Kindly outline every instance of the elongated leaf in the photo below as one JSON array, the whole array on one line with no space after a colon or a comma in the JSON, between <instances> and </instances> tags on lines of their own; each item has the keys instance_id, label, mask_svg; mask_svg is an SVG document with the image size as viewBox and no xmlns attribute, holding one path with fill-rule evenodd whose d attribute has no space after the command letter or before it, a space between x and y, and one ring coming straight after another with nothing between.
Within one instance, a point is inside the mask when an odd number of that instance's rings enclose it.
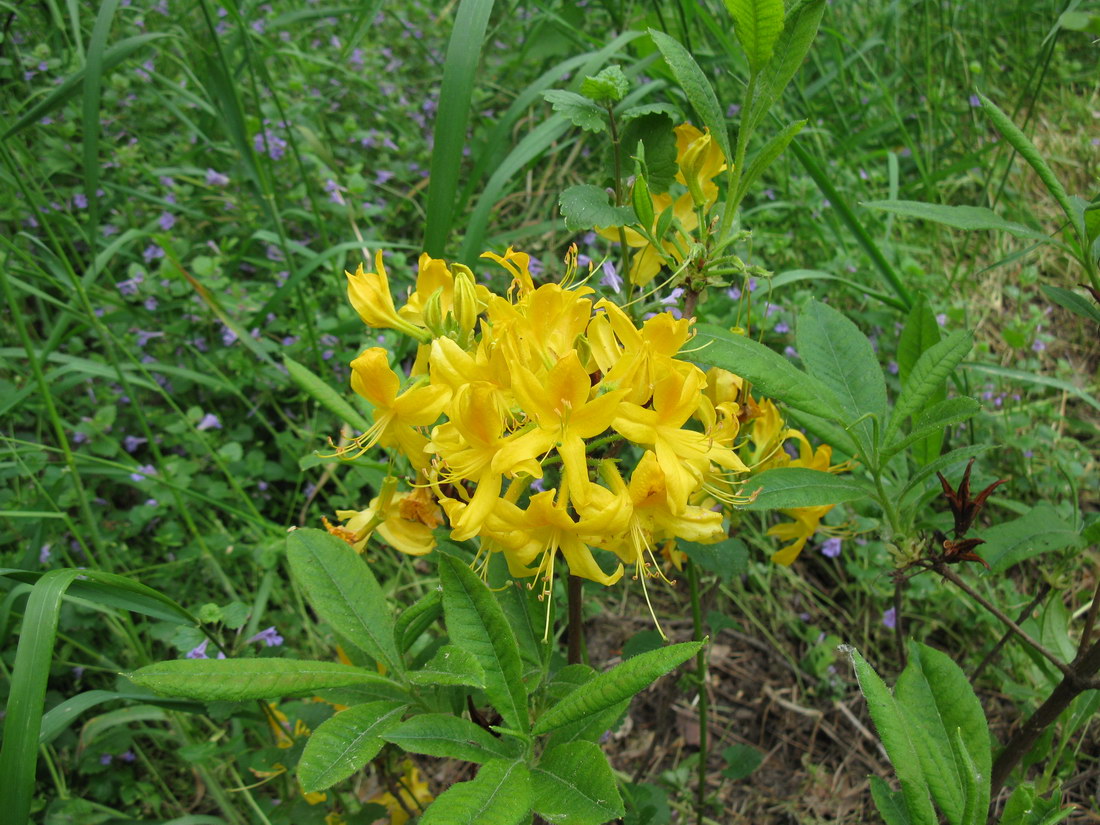
<instances>
[{"instance_id":1,"label":"elongated leaf","mask_svg":"<svg viewBox=\"0 0 1100 825\"><path fill-rule=\"evenodd\" d=\"M736 200L739 204L750 188L782 153L788 145L806 124L807 120L800 120L791 123L771 138L753 157L746 168L739 184Z\"/></svg>"},{"instance_id":2,"label":"elongated leaf","mask_svg":"<svg viewBox=\"0 0 1100 825\"><path fill-rule=\"evenodd\" d=\"M362 431L370 429L371 423L326 382L317 376L305 366L284 355L283 363L294 382L319 403L342 421Z\"/></svg>"},{"instance_id":3,"label":"elongated leaf","mask_svg":"<svg viewBox=\"0 0 1100 825\"><path fill-rule=\"evenodd\" d=\"M480 825L515 825L529 816L531 793L530 773L522 761L492 760L483 765L474 780L453 785L441 794L425 812L419 821L420 825L464 825L471 822Z\"/></svg>"},{"instance_id":4,"label":"elongated leaf","mask_svg":"<svg viewBox=\"0 0 1100 825\"><path fill-rule=\"evenodd\" d=\"M815 378L801 371L782 356L763 345L744 336L736 335L716 325L698 324L696 341L703 345L690 359L705 367L719 366L749 381L763 394L797 409L806 411L845 425L850 423L834 393Z\"/></svg>"},{"instance_id":5,"label":"elongated leaf","mask_svg":"<svg viewBox=\"0 0 1100 825\"><path fill-rule=\"evenodd\" d=\"M964 805L960 820L961 825L983 825L987 820L990 791L989 786L989 775L981 772L966 747L961 729L956 728L951 739L952 752L958 766L963 785L963 795Z\"/></svg>"},{"instance_id":6,"label":"elongated leaf","mask_svg":"<svg viewBox=\"0 0 1100 825\"><path fill-rule=\"evenodd\" d=\"M725 5L735 23L735 34L748 59L750 71L757 72L767 63L772 56L774 47L783 29L784 17L784 7L783 0L725 0Z\"/></svg>"},{"instance_id":7,"label":"elongated leaf","mask_svg":"<svg viewBox=\"0 0 1100 825\"><path fill-rule=\"evenodd\" d=\"M984 779L984 795L979 786L975 807L980 809L982 823L988 810L990 772L992 759L989 733L983 710L965 674L948 655L916 642L910 644L909 660L896 685L895 698L910 722L909 735L917 751L924 776L933 798L951 823L963 824L966 805L964 771L967 767L954 757L952 743L956 730L961 731L963 744L970 759Z\"/></svg>"},{"instance_id":8,"label":"elongated leaf","mask_svg":"<svg viewBox=\"0 0 1100 825\"><path fill-rule=\"evenodd\" d=\"M981 405L974 399L967 397L956 397L939 402L921 412L915 418L908 436L900 437L883 451L883 460L887 460L910 445L927 437L937 434L942 435L944 429L969 419L981 409Z\"/></svg>"},{"instance_id":9,"label":"elongated leaf","mask_svg":"<svg viewBox=\"0 0 1100 825\"><path fill-rule=\"evenodd\" d=\"M880 429L885 424L887 404L885 380L871 343L853 322L835 309L819 301L813 301L799 314L796 340L799 353L809 373L820 379L837 397L850 423L870 413L880 422ZM871 419L866 419L852 424L851 431L867 455L874 451L874 428Z\"/></svg>"},{"instance_id":10,"label":"elongated leaf","mask_svg":"<svg viewBox=\"0 0 1100 825\"><path fill-rule=\"evenodd\" d=\"M1080 534L1069 524L1065 522L1055 509L1048 503L1040 503L1019 518L992 526L982 531L981 535L987 542L980 547L980 553L986 560L994 574L1002 573L1014 565L1044 553L1062 549L1070 546L1081 540Z\"/></svg>"},{"instance_id":11,"label":"elongated leaf","mask_svg":"<svg viewBox=\"0 0 1100 825\"><path fill-rule=\"evenodd\" d=\"M649 34L665 59L692 106L719 146L728 162L732 162L733 157L725 124L723 113L711 84L689 52L676 40L667 34L650 28Z\"/></svg>"},{"instance_id":12,"label":"elongated leaf","mask_svg":"<svg viewBox=\"0 0 1100 825\"><path fill-rule=\"evenodd\" d=\"M305 592L310 603L320 616L338 633L382 663L392 671L401 672L404 668L394 640L394 623L386 598L366 563L348 544L322 530L305 528L293 531L287 538L287 555L293 575Z\"/></svg>"},{"instance_id":13,"label":"elongated leaf","mask_svg":"<svg viewBox=\"0 0 1100 825\"><path fill-rule=\"evenodd\" d=\"M158 699L142 693L99 690L91 690L72 696L43 715L39 739L40 744L48 744L75 722L78 717L88 709L110 701L140 701L148 705L186 712L205 713L207 709L203 703L180 700Z\"/></svg>"},{"instance_id":14,"label":"elongated leaf","mask_svg":"<svg viewBox=\"0 0 1100 825\"><path fill-rule=\"evenodd\" d=\"M396 702L380 701L357 705L339 712L318 726L309 737L298 764L298 775L304 791L308 793L324 790L350 776L374 758L386 742L380 736L399 723L406 705Z\"/></svg>"},{"instance_id":15,"label":"elongated leaf","mask_svg":"<svg viewBox=\"0 0 1100 825\"><path fill-rule=\"evenodd\" d=\"M395 640L401 653L407 652L425 630L437 619L442 615L442 595L437 589L433 589L404 610L398 615L395 625Z\"/></svg>"},{"instance_id":16,"label":"elongated leaf","mask_svg":"<svg viewBox=\"0 0 1100 825\"><path fill-rule=\"evenodd\" d=\"M445 60L433 136L433 145L425 228L424 249L434 257L444 257L447 240L452 227L459 175L463 167L462 155L476 74L493 0L461 0L454 14L454 22Z\"/></svg>"},{"instance_id":17,"label":"elongated leaf","mask_svg":"<svg viewBox=\"0 0 1100 825\"><path fill-rule=\"evenodd\" d=\"M606 757L598 745L592 742L578 741L551 748L544 752L531 775L534 811L545 820L552 823L560 822L572 825L599 825L623 816L625 812L614 775Z\"/></svg>"},{"instance_id":18,"label":"elongated leaf","mask_svg":"<svg viewBox=\"0 0 1100 825\"><path fill-rule=\"evenodd\" d=\"M1100 310L1095 303L1077 293L1059 287L1043 284L1040 288L1049 299L1060 306L1093 323L1100 324Z\"/></svg>"},{"instance_id":19,"label":"elongated leaf","mask_svg":"<svg viewBox=\"0 0 1100 825\"><path fill-rule=\"evenodd\" d=\"M771 57L759 73L754 96L748 103L744 119L750 131L754 131L767 113L780 97L803 62L816 36L825 5L825 0L802 0L791 7L786 16L782 32L776 42Z\"/></svg>"},{"instance_id":20,"label":"elongated leaf","mask_svg":"<svg viewBox=\"0 0 1100 825\"><path fill-rule=\"evenodd\" d=\"M338 663L288 659L263 658L259 659L192 659L172 660L146 666L126 675L134 683L166 695L178 696L205 701L241 701L255 699L268 699L307 694L323 689L370 685L397 687L392 681L374 672Z\"/></svg>"},{"instance_id":21,"label":"elongated leaf","mask_svg":"<svg viewBox=\"0 0 1100 825\"><path fill-rule=\"evenodd\" d=\"M1027 372L993 364L966 362L962 366L966 369L1007 378L1015 382L1050 387L1069 394L1079 399L1095 409L1100 410L1100 400L1081 387L1069 382L1034 372Z\"/></svg>"},{"instance_id":22,"label":"elongated leaf","mask_svg":"<svg viewBox=\"0 0 1100 825\"><path fill-rule=\"evenodd\" d=\"M897 356L899 378L903 385L907 382L910 374L922 354L940 341L942 337L936 318L923 293L919 293L907 317L899 338Z\"/></svg>"},{"instance_id":23,"label":"elongated leaf","mask_svg":"<svg viewBox=\"0 0 1100 825\"><path fill-rule=\"evenodd\" d=\"M1034 170L1048 190L1058 203L1074 228L1082 245L1086 244L1087 234L1080 211L1074 208L1063 186L1031 140L1026 136L996 104L979 91L978 96L982 104L982 110L1005 139Z\"/></svg>"},{"instance_id":24,"label":"elongated leaf","mask_svg":"<svg viewBox=\"0 0 1100 825\"><path fill-rule=\"evenodd\" d=\"M530 728L527 705L527 692L523 682L521 661L516 640L500 606L484 583L462 561L441 555L439 562L440 579L443 586L443 604L448 633L452 641L472 654L484 671L486 684L485 692L508 726L524 732Z\"/></svg>"},{"instance_id":25,"label":"elongated leaf","mask_svg":"<svg viewBox=\"0 0 1100 825\"><path fill-rule=\"evenodd\" d=\"M82 138L84 185L90 205L90 226L95 227L98 221L99 205L98 187L100 170L99 151L100 121L100 104L106 48L112 22L118 6L118 0L105 0L100 5L89 41L86 57L86 68L82 112Z\"/></svg>"},{"instance_id":26,"label":"elongated leaf","mask_svg":"<svg viewBox=\"0 0 1100 825\"><path fill-rule=\"evenodd\" d=\"M793 467L772 468L751 478L743 491L743 495L750 495L759 490L754 500L743 507L749 510L766 510L829 505L865 498L869 493L868 488L855 480L838 476L831 473L805 468Z\"/></svg>"},{"instance_id":27,"label":"elongated leaf","mask_svg":"<svg viewBox=\"0 0 1100 825\"><path fill-rule=\"evenodd\" d=\"M986 207L964 206L952 206L904 200L862 202L864 207L934 222L967 231L984 230L1004 231L1017 237L1045 241L1053 240L1047 234L1018 223L1004 219Z\"/></svg>"},{"instance_id":28,"label":"elongated leaf","mask_svg":"<svg viewBox=\"0 0 1100 825\"><path fill-rule=\"evenodd\" d=\"M994 445L972 445L955 449L941 456L925 465L907 481L900 494L900 498L905 498L913 491L919 489L921 484L932 477L936 472L942 472L946 474L948 470L961 467L970 458L992 449Z\"/></svg>"},{"instance_id":29,"label":"elongated leaf","mask_svg":"<svg viewBox=\"0 0 1100 825\"><path fill-rule=\"evenodd\" d=\"M498 737L469 720L447 714L418 714L385 732L383 738L409 752L479 763L484 763L493 759L513 759L518 756L521 746L518 740Z\"/></svg>"},{"instance_id":30,"label":"elongated leaf","mask_svg":"<svg viewBox=\"0 0 1100 825\"><path fill-rule=\"evenodd\" d=\"M900 791L893 791L886 782L880 776L870 775L872 797L878 811L887 825L911 825L904 799Z\"/></svg>"},{"instance_id":31,"label":"elongated leaf","mask_svg":"<svg viewBox=\"0 0 1100 825\"><path fill-rule=\"evenodd\" d=\"M0 809L11 822L21 825L28 821L34 787L35 771L44 700L62 599L66 590L81 571L73 569L52 570L43 575L30 594L24 614L6 708L4 736L0 752Z\"/></svg>"},{"instance_id":32,"label":"elongated leaf","mask_svg":"<svg viewBox=\"0 0 1100 825\"><path fill-rule=\"evenodd\" d=\"M925 406L940 386L961 362L972 346L973 336L969 331L958 330L931 347L920 356L896 403L883 442L890 443L904 421Z\"/></svg>"},{"instance_id":33,"label":"elongated leaf","mask_svg":"<svg viewBox=\"0 0 1100 825\"><path fill-rule=\"evenodd\" d=\"M426 665L409 674L409 681L417 685L463 685L479 688L485 688L485 673L475 657L464 649L453 645L443 645Z\"/></svg>"},{"instance_id":34,"label":"elongated leaf","mask_svg":"<svg viewBox=\"0 0 1100 825\"><path fill-rule=\"evenodd\" d=\"M545 711L538 719L533 729L534 734L539 735L595 714L635 695L658 678L677 667L697 652L701 648L702 642L690 642L673 645L638 655L597 676L568 694L560 701Z\"/></svg>"},{"instance_id":35,"label":"elongated leaf","mask_svg":"<svg viewBox=\"0 0 1100 825\"><path fill-rule=\"evenodd\" d=\"M842 645L841 650L848 654L853 664L860 688L867 702L871 717L897 775L910 822L914 825L933 825L937 822L919 757L910 735L910 728L913 723L900 709L897 702L880 678L854 647Z\"/></svg>"}]
</instances>

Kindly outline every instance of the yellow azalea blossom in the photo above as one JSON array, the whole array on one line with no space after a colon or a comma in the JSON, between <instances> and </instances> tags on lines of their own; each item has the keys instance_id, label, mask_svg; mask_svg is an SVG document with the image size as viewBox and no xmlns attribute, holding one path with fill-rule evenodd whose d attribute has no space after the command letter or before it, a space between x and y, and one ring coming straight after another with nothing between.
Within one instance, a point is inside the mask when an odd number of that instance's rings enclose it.
<instances>
[{"instance_id":1,"label":"yellow azalea blossom","mask_svg":"<svg viewBox=\"0 0 1100 825\"><path fill-rule=\"evenodd\" d=\"M357 456L379 443L383 447L398 447L418 470L428 465L428 459L423 451L428 439L414 428L432 425L438 418L451 394L448 388L440 386L414 386L399 395L400 379L389 365L389 356L385 348L374 347L366 350L351 362L352 373L351 382L353 390L372 404L374 425L341 451L341 455L354 451Z\"/></svg>"},{"instance_id":2,"label":"yellow azalea blossom","mask_svg":"<svg viewBox=\"0 0 1100 825\"><path fill-rule=\"evenodd\" d=\"M626 400L639 405L645 405L652 395L656 382L673 370L689 371L695 368L686 362L674 360L676 355L691 337L691 319L676 319L669 313L661 313L647 320L639 331L623 310L605 298L597 303L596 308L604 311L589 324L589 331L596 325L599 340L607 335L599 330L603 322L610 326L621 345L621 349L612 362L608 357L613 351L611 344L603 343L600 367L604 372L604 383L611 386L628 388Z\"/></svg>"},{"instance_id":3,"label":"yellow azalea blossom","mask_svg":"<svg viewBox=\"0 0 1100 825\"><path fill-rule=\"evenodd\" d=\"M364 272L364 265L360 263L355 274L345 271L348 281L348 295L349 301L363 322L370 327L382 329L394 329L419 340L426 341L427 337L423 330L418 328L399 316L394 305L381 250L377 250L375 257L375 270L371 272Z\"/></svg>"},{"instance_id":4,"label":"yellow azalea blossom","mask_svg":"<svg viewBox=\"0 0 1100 825\"><path fill-rule=\"evenodd\" d=\"M435 543L432 531L442 523L442 513L426 489L422 487L409 492L394 494L387 505L382 509L383 496L375 497L366 509L360 511L350 510L337 510L336 517L346 522L342 530L351 534L352 540L348 542L357 552L362 553L371 535L375 532L389 545L400 552L414 556L426 555L434 549Z\"/></svg>"},{"instance_id":5,"label":"yellow azalea blossom","mask_svg":"<svg viewBox=\"0 0 1100 825\"><path fill-rule=\"evenodd\" d=\"M390 790L378 794L365 801L385 807L388 812L390 825L405 825L409 819L409 811L417 812L427 807L434 798L430 791L428 782L421 775L419 770L409 758L402 762L403 775L394 783L401 797L400 802Z\"/></svg>"},{"instance_id":6,"label":"yellow azalea blossom","mask_svg":"<svg viewBox=\"0 0 1100 825\"><path fill-rule=\"evenodd\" d=\"M480 257L491 259L506 269L514 278L508 292L514 291L518 293L518 297L522 298L534 290L533 278L530 272L530 262L531 258L530 254L514 251L510 245L503 256L490 252L483 253Z\"/></svg>"}]
</instances>

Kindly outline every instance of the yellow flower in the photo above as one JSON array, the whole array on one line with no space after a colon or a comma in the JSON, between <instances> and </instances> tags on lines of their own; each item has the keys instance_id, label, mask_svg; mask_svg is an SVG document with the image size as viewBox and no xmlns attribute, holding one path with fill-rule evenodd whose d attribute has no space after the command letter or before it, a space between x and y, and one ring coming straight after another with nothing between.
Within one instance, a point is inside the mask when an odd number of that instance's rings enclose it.
<instances>
[{"instance_id":1,"label":"yellow flower","mask_svg":"<svg viewBox=\"0 0 1100 825\"><path fill-rule=\"evenodd\" d=\"M371 327L394 329L422 341L426 341L427 337L423 330L419 329L400 317L395 308L383 262L383 252L377 249L375 257L375 271L366 273L361 262L354 274L345 271L348 281L348 299L363 322Z\"/></svg>"},{"instance_id":2,"label":"yellow flower","mask_svg":"<svg viewBox=\"0 0 1100 825\"><path fill-rule=\"evenodd\" d=\"M513 280L508 292L516 290L521 298L534 290L533 278L530 272L530 254L514 251L510 245L503 256L490 252L483 253L480 257L490 259L498 263L512 274Z\"/></svg>"},{"instance_id":3,"label":"yellow flower","mask_svg":"<svg viewBox=\"0 0 1100 825\"><path fill-rule=\"evenodd\" d=\"M362 553L370 536L376 531L387 544L406 555L419 556L424 555L434 550L435 542L432 531L442 523L442 514L438 506L431 498L426 488L419 487L409 492L397 493L387 496L386 492L372 500L367 508L361 511L349 510L337 510L336 515L341 521L345 521L343 528L330 528L330 532L341 530L341 536L358 552Z\"/></svg>"},{"instance_id":4,"label":"yellow flower","mask_svg":"<svg viewBox=\"0 0 1100 825\"><path fill-rule=\"evenodd\" d=\"M821 520L835 505L823 505L821 506L784 509L782 513L793 518L794 522L787 522L775 525L768 530L766 534L791 542L772 555L772 561L785 566L791 565L798 557L808 541L820 528ZM789 434L800 442L800 457L787 462L787 466L808 468L826 472L840 472L847 468L847 464L830 465L832 448L828 445L822 445L815 451L804 434L790 429Z\"/></svg>"}]
</instances>

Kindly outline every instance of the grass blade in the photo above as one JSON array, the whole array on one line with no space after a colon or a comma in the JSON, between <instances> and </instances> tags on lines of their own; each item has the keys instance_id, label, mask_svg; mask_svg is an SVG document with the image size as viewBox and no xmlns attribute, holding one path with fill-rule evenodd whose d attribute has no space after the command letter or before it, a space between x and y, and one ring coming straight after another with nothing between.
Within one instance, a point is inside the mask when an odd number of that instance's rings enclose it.
<instances>
[{"instance_id":1,"label":"grass blade","mask_svg":"<svg viewBox=\"0 0 1100 825\"><path fill-rule=\"evenodd\" d=\"M98 187L100 168L98 153L100 127L99 114L106 46L114 16L119 0L106 0L100 7L88 45L82 114L83 136L82 140L85 192L89 205L89 217L88 230L93 238L98 224L99 206Z\"/></svg>"}]
</instances>

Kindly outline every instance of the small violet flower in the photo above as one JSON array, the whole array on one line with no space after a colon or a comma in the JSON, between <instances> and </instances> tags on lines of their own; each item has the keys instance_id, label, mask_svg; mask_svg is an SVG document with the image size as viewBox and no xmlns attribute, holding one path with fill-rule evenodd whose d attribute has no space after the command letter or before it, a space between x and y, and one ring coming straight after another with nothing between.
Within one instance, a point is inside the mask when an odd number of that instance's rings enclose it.
<instances>
[{"instance_id":1,"label":"small violet flower","mask_svg":"<svg viewBox=\"0 0 1100 825\"><path fill-rule=\"evenodd\" d=\"M892 607L883 612L882 621L883 625L890 629L896 629L897 620L896 609Z\"/></svg>"},{"instance_id":2,"label":"small violet flower","mask_svg":"<svg viewBox=\"0 0 1100 825\"><path fill-rule=\"evenodd\" d=\"M275 627L271 626L249 638L247 642L262 642L268 647L276 647L282 645L284 640L277 632Z\"/></svg>"},{"instance_id":3,"label":"small violet flower","mask_svg":"<svg viewBox=\"0 0 1100 825\"><path fill-rule=\"evenodd\" d=\"M210 429L221 429L222 425L217 415L210 413L206 413L196 426L196 430L203 431Z\"/></svg>"},{"instance_id":4,"label":"small violet flower","mask_svg":"<svg viewBox=\"0 0 1100 825\"><path fill-rule=\"evenodd\" d=\"M824 542L820 549L822 554L830 558L835 558L841 554L841 539L838 537L831 537Z\"/></svg>"}]
</instances>

